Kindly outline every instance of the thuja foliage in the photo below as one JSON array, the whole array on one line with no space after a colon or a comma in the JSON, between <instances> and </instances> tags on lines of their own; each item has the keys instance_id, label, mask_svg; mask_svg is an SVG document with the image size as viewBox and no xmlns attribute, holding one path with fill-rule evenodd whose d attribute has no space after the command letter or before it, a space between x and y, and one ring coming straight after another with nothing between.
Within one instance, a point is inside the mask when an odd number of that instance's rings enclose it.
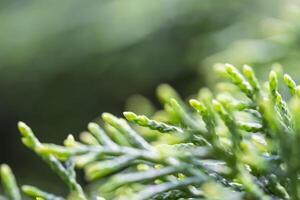
<instances>
[{"instance_id":1,"label":"thuja foliage","mask_svg":"<svg viewBox=\"0 0 300 200\"><path fill-rule=\"evenodd\" d=\"M170 86L164 84L158 88L158 96L164 108L150 117L129 112L124 112L124 118L120 118L108 113L102 114L102 122L88 124L87 131L82 133L79 140L75 140L74 136L69 135L62 145L40 142L31 129L23 122L18 123L24 145L41 157L66 184L70 191L68 197L60 197L33 186L26 185L21 187L22 192L31 198L51 200L74 199L84 200L89 199L107 200L112 199L123 200L164 199L176 199L269 200L286 199L299 200L300 144L300 88L289 75L282 76L274 71L270 72L268 81L264 83L258 81L251 67L245 65L241 72L230 64L220 66L218 71L229 81L219 83L214 91L204 88L186 104ZM6 196L0 198L15 200L21 199L20 191L10 168L6 165L1 165L1 177ZM84 169L86 180L90 183L85 189L77 182L75 168ZM291 93L284 96L279 91L280 82L285 84Z\"/></svg>"}]
</instances>

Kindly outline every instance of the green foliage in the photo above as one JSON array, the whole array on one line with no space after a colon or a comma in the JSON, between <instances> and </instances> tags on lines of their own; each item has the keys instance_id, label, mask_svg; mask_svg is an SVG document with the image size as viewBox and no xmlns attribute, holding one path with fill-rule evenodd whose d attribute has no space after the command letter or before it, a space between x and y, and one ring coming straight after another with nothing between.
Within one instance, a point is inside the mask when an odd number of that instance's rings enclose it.
<instances>
[{"instance_id":1,"label":"green foliage","mask_svg":"<svg viewBox=\"0 0 300 200\"><path fill-rule=\"evenodd\" d=\"M284 82L291 92L291 98L283 96L279 91L280 82L275 71L270 72L269 79L266 84L261 84L257 79L251 67L245 65L241 73L235 66L227 64L221 66L223 73L231 82L232 89L228 90L216 90L212 92L205 88L200 90L198 97L188 101L191 106L187 106L177 93L169 85L159 86L158 93L159 98L163 104L164 109L156 112L151 118L131 112L124 112L124 116L132 125L122 119L105 112L102 116L104 128L93 122L88 125L88 132L84 132L80 137L81 141L76 141L72 135L68 136L63 145L58 145L40 142L30 128L22 122L18 123L24 145L31 149L47 163L69 187L70 193L67 199L114 199L118 200L127 199L139 200L148 199L221 199L272 200L283 199L300 200L299 186L300 158L300 110L299 87L289 75L284 75ZM11 171L7 165L1 165L1 177L8 199L20 200L19 190ZM22 191L30 197L38 199L65 199L31 186L23 186ZM86 179L91 184L85 192L76 180L75 167L84 170Z\"/></svg>"},{"instance_id":2,"label":"green foliage","mask_svg":"<svg viewBox=\"0 0 300 200\"><path fill-rule=\"evenodd\" d=\"M15 200L20 200L21 198L19 190L17 186L15 178L9 166L4 164L0 166L2 167L1 168L0 171L1 175L2 183L7 195L8 199Z\"/></svg>"}]
</instances>

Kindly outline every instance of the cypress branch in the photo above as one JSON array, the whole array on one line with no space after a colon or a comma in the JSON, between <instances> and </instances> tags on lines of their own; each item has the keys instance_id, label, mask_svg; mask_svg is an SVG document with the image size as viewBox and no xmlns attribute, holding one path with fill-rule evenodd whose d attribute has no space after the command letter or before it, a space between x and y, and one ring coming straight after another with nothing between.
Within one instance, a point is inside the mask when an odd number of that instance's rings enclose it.
<instances>
[{"instance_id":1,"label":"cypress branch","mask_svg":"<svg viewBox=\"0 0 300 200\"><path fill-rule=\"evenodd\" d=\"M189 101L189 106L183 101L173 88L168 85L161 85L157 91L158 97L165 108L154 115L164 115L163 122L130 112L123 113L127 121L149 129L137 129L137 125L133 127L123 119L108 113L102 114L103 128L95 123L89 123L86 131L82 133L79 141L75 140L74 136L69 135L62 145L42 143L28 126L22 122L18 124L24 145L40 156L67 185L70 191L67 199L87 199L108 200L131 199L135 200L148 199L215 199L210 190L223 199L234 197L238 200L246 199L257 200L300 200L299 188L300 162L300 108L299 87L289 75L284 75L283 80L292 95L291 99L282 95L278 89L279 79L275 71L270 71L267 89L257 78L252 68L246 65L241 72L232 65L218 64L218 69L224 77L231 81L218 86L220 91L213 92L205 88L200 91L198 97ZM7 165L2 165L0 170L2 182L6 197L0 195L0 199L20 200L21 198L14 176ZM63 198L41 190L32 186L23 186L22 191L30 197L38 199L62 200ZM82 186L76 181L76 174L75 167L84 171L86 179L93 189L84 191ZM178 134L164 134L169 132Z\"/></svg>"}]
</instances>

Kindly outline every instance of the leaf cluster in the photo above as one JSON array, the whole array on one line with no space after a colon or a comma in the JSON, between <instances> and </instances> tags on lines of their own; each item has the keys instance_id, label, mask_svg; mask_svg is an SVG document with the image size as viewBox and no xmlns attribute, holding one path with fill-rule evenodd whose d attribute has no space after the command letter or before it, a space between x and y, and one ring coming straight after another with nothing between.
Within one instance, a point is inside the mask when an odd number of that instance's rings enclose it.
<instances>
[{"instance_id":1,"label":"leaf cluster","mask_svg":"<svg viewBox=\"0 0 300 200\"><path fill-rule=\"evenodd\" d=\"M300 88L289 75L283 75L283 82L290 91L290 95L283 96L279 89L280 84L278 80L282 75L274 71L270 72L268 81L264 83L258 81L252 68L245 65L241 71L229 64L221 65L221 73L227 81L219 83L214 92L206 88L201 89L189 102L188 106L169 85L163 85L158 88L158 97L164 108L149 117L131 112L124 112L124 118L120 118L108 113L102 114L102 121L98 123L92 122L88 124L87 131L80 134L80 140L76 140L73 135L69 135L62 145L40 142L31 129L23 122L18 123L24 145L33 151L47 163L67 185L70 191L68 199L95 199L99 200L106 199L124 200L129 199L137 200L156 199L218 199L257 200L286 199L299 200L300 144ZM20 200L21 196L13 174L7 165L1 165L1 176L6 195L5 199ZM28 196L45 200L65 199L32 186L24 185L21 190ZM84 190L76 180L75 167L84 171L86 180L91 184Z\"/></svg>"}]
</instances>

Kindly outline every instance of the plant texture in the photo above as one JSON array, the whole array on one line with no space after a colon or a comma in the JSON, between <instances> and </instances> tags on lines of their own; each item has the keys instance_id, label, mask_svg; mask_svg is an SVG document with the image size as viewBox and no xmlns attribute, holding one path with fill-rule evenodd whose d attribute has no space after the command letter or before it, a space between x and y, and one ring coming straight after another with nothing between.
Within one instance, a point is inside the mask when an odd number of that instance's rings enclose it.
<instances>
[{"instance_id":1,"label":"plant texture","mask_svg":"<svg viewBox=\"0 0 300 200\"><path fill-rule=\"evenodd\" d=\"M158 88L158 96L165 109L156 112L151 118L131 112L123 112L126 120L107 113L102 114L102 122L88 124L88 130L80 135L80 141L75 140L73 136L69 135L63 145L59 145L40 142L30 128L22 122L18 124L24 145L33 151L45 161L69 187L70 192L67 199L127 200L166 199L253 200L275 200L284 199L299 200L300 145L300 89L289 75L282 76L274 71L270 72L268 82L262 83L258 81L251 67L244 66L242 72L228 64L218 66L218 72L230 81L219 83L213 93L205 88L200 90L199 94L189 101L189 107L169 85L163 85ZM7 165L1 165L1 176L6 195L3 199L20 200L21 196L13 174ZM50 200L66 199L25 184L21 189L28 197ZM75 167L84 170L86 179L90 184L83 190L82 186L76 181ZM283 81L291 93L284 96L279 92L280 85L277 77L282 77Z\"/></svg>"}]
</instances>

